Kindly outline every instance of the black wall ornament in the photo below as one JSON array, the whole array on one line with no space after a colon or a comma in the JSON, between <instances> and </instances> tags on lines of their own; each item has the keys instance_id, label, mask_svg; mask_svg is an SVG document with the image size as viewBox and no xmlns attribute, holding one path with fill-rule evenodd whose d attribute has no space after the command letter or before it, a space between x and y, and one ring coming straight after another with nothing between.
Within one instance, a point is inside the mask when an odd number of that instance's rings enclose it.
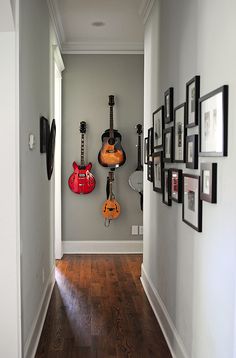
<instances>
[{"instance_id":1,"label":"black wall ornament","mask_svg":"<svg viewBox=\"0 0 236 358\"><path fill-rule=\"evenodd\" d=\"M54 160L55 146L56 132L56 128L55 119L53 119L49 136L47 148L47 158L46 156L47 164L47 170L48 180L52 179L51 178L54 166Z\"/></svg>"},{"instance_id":2,"label":"black wall ornament","mask_svg":"<svg viewBox=\"0 0 236 358\"><path fill-rule=\"evenodd\" d=\"M47 146L50 132L50 128L48 119L42 116L40 118L40 153L46 153L47 149Z\"/></svg>"}]
</instances>

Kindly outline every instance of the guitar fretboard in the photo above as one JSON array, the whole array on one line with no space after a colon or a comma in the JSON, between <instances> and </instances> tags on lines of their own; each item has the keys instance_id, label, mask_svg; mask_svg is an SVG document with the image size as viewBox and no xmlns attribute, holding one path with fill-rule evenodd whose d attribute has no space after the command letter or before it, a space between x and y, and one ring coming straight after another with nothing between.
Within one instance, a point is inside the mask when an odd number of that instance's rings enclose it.
<instances>
[{"instance_id":1,"label":"guitar fretboard","mask_svg":"<svg viewBox=\"0 0 236 358\"><path fill-rule=\"evenodd\" d=\"M81 136L81 165L84 166L85 164L84 151L85 153L84 148L84 133L82 133Z\"/></svg>"},{"instance_id":2,"label":"guitar fretboard","mask_svg":"<svg viewBox=\"0 0 236 358\"><path fill-rule=\"evenodd\" d=\"M141 134L139 134L138 137L138 168L136 169L141 170L142 170L141 157Z\"/></svg>"},{"instance_id":3,"label":"guitar fretboard","mask_svg":"<svg viewBox=\"0 0 236 358\"><path fill-rule=\"evenodd\" d=\"M113 135L113 128L114 130L113 125L113 106L110 106L110 137L114 136Z\"/></svg>"}]
</instances>

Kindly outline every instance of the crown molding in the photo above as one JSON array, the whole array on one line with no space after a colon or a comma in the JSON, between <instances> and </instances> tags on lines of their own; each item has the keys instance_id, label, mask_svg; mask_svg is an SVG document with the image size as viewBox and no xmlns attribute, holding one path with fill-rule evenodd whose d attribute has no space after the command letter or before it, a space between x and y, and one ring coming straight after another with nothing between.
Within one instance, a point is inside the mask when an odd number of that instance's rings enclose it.
<instances>
[{"instance_id":1,"label":"crown molding","mask_svg":"<svg viewBox=\"0 0 236 358\"><path fill-rule=\"evenodd\" d=\"M0 3L0 32L11 32L15 30L14 17L14 12L10 0L1 0Z\"/></svg>"},{"instance_id":2,"label":"crown molding","mask_svg":"<svg viewBox=\"0 0 236 358\"><path fill-rule=\"evenodd\" d=\"M62 44L65 43L65 34L60 14L57 3L55 0L47 0L48 7L50 16L52 23L60 49L62 48Z\"/></svg>"},{"instance_id":3,"label":"crown molding","mask_svg":"<svg viewBox=\"0 0 236 358\"><path fill-rule=\"evenodd\" d=\"M62 58L61 53L58 46L57 45L53 45L54 59L60 72L64 71L65 68L64 63Z\"/></svg>"},{"instance_id":4,"label":"crown molding","mask_svg":"<svg viewBox=\"0 0 236 358\"><path fill-rule=\"evenodd\" d=\"M56 0L47 0L49 11L50 16L57 40L60 49L62 54L144 54L144 46L143 42L116 42L118 43L110 42L91 42L87 41L79 42L70 42L66 41L66 38L58 5Z\"/></svg>"},{"instance_id":5,"label":"crown molding","mask_svg":"<svg viewBox=\"0 0 236 358\"><path fill-rule=\"evenodd\" d=\"M139 12L140 16L143 18L143 23L145 24L149 16L153 6L156 0L142 0L140 5Z\"/></svg>"},{"instance_id":6,"label":"crown molding","mask_svg":"<svg viewBox=\"0 0 236 358\"><path fill-rule=\"evenodd\" d=\"M67 42L62 44L62 49L61 49L63 54L144 54L144 46L142 42L123 42L125 43L117 42L118 43L110 42Z\"/></svg>"}]
</instances>

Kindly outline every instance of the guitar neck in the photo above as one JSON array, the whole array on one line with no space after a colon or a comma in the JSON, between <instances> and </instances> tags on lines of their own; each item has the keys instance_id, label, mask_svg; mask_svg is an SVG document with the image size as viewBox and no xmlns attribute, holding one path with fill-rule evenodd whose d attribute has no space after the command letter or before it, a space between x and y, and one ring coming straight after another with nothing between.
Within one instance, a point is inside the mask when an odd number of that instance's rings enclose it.
<instances>
[{"instance_id":1,"label":"guitar neck","mask_svg":"<svg viewBox=\"0 0 236 358\"><path fill-rule=\"evenodd\" d=\"M137 170L142 170L143 168L141 161L141 134L139 134L138 137L138 163Z\"/></svg>"},{"instance_id":2,"label":"guitar neck","mask_svg":"<svg viewBox=\"0 0 236 358\"><path fill-rule=\"evenodd\" d=\"M110 179L109 186L109 200L112 200L113 196L112 189L112 182Z\"/></svg>"},{"instance_id":3,"label":"guitar neck","mask_svg":"<svg viewBox=\"0 0 236 358\"><path fill-rule=\"evenodd\" d=\"M83 153L85 153L84 146L85 148L84 143L85 136L83 132L81 135L81 166L84 166L85 164L85 157L84 159L85 154Z\"/></svg>"},{"instance_id":4,"label":"guitar neck","mask_svg":"<svg viewBox=\"0 0 236 358\"><path fill-rule=\"evenodd\" d=\"M114 128L113 113L113 106L110 106L110 137L113 137L114 135Z\"/></svg>"}]
</instances>

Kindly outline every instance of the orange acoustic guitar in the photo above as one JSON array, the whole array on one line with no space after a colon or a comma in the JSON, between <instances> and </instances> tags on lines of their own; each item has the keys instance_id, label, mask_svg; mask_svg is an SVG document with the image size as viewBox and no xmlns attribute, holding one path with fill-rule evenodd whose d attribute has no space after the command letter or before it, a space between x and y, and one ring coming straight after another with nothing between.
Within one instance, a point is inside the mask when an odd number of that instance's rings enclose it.
<instances>
[{"instance_id":1,"label":"orange acoustic guitar","mask_svg":"<svg viewBox=\"0 0 236 358\"><path fill-rule=\"evenodd\" d=\"M110 114L110 129L108 129L103 133L102 138L102 143L103 141L102 147L98 155L98 160L101 165L105 167L116 168L121 166L125 163L126 159L126 156L121 144L121 137L120 133L116 130L114 130L113 123L113 107L115 103L114 100L114 96L110 94L109 98Z\"/></svg>"},{"instance_id":2,"label":"orange acoustic guitar","mask_svg":"<svg viewBox=\"0 0 236 358\"><path fill-rule=\"evenodd\" d=\"M112 183L114 180L114 174L110 170L109 175L108 181L109 185L109 194L108 198L104 203L102 209L102 213L105 220L105 226L109 226L111 220L118 218L120 214L120 206L118 202L116 200L112 190Z\"/></svg>"}]
</instances>

